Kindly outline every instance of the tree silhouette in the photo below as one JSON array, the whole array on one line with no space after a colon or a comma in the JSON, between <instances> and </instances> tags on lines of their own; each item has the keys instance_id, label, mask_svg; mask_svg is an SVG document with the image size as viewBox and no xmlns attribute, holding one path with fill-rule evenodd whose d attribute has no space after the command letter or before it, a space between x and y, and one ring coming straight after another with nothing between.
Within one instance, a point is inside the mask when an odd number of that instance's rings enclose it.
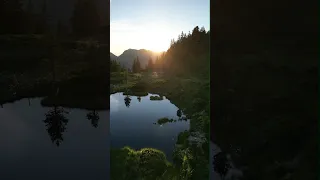
<instances>
[{"instance_id":1,"label":"tree silhouette","mask_svg":"<svg viewBox=\"0 0 320 180\"><path fill-rule=\"evenodd\" d=\"M176 40L174 39L171 40L170 47L166 52L159 56L154 63L154 66L157 71L161 71L169 75L203 75L208 76L210 69L210 56L209 58L210 50L209 52L210 44L210 37L208 33L203 26L200 30L197 25L192 31L187 34L183 32L179 34Z\"/></svg>"},{"instance_id":2,"label":"tree silhouette","mask_svg":"<svg viewBox=\"0 0 320 180\"><path fill-rule=\"evenodd\" d=\"M100 19L96 5L96 1L94 0L78 0L75 5L72 19L71 20L72 22L73 32L76 36L81 37L86 37L94 35L99 32L98 31L100 26Z\"/></svg>"},{"instance_id":3,"label":"tree silhouette","mask_svg":"<svg viewBox=\"0 0 320 180\"><path fill-rule=\"evenodd\" d=\"M141 65L138 57L137 55L136 60L135 58L132 66L132 69L133 73L137 73L141 71Z\"/></svg>"},{"instance_id":4,"label":"tree silhouette","mask_svg":"<svg viewBox=\"0 0 320 180\"><path fill-rule=\"evenodd\" d=\"M141 65L138 57L137 55L136 64L136 68L137 72L140 72L141 70Z\"/></svg>"},{"instance_id":5,"label":"tree silhouette","mask_svg":"<svg viewBox=\"0 0 320 180\"><path fill-rule=\"evenodd\" d=\"M219 153L214 156L214 164L213 162L214 167L214 171L215 171L220 174L221 178L223 179L228 171L231 167L230 162L229 164L228 160L226 156L226 153L222 152Z\"/></svg>"},{"instance_id":6,"label":"tree silhouette","mask_svg":"<svg viewBox=\"0 0 320 180\"><path fill-rule=\"evenodd\" d=\"M45 115L45 120L43 120L47 128L48 129L46 129L51 139L52 143L54 143L58 146L60 145L63 140L63 133L65 132L66 128L66 126L69 120L64 115L69 113L66 111L61 107L57 107L55 106L54 108L48 111Z\"/></svg>"},{"instance_id":7,"label":"tree silhouette","mask_svg":"<svg viewBox=\"0 0 320 180\"><path fill-rule=\"evenodd\" d=\"M23 10L23 5L22 0L0 0L0 33L5 34L18 34L25 33L27 28L25 22L26 24L26 14Z\"/></svg>"},{"instance_id":8,"label":"tree silhouette","mask_svg":"<svg viewBox=\"0 0 320 180\"><path fill-rule=\"evenodd\" d=\"M27 21L28 25L27 29L28 33L32 33L30 34L34 33L34 24L35 26L34 22L35 18L34 10L34 6L32 0L28 0L27 9Z\"/></svg>"},{"instance_id":9,"label":"tree silhouette","mask_svg":"<svg viewBox=\"0 0 320 180\"><path fill-rule=\"evenodd\" d=\"M121 67L120 63L115 60L111 60L110 58L110 71L113 72L117 72L124 71L124 68Z\"/></svg>"},{"instance_id":10,"label":"tree silhouette","mask_svg":"<svg viewBox=\"0 0 320 180\"><path fill-rule=\"evenodd\" d=\"M180 119L182 115L182 112L179 108L179 110L177 110L177 115Z\"/></svg>"},{"instance_id":11,"label":"tree silhouette","mask_svg":"<svg viewBox=\"0 0 320 180\"><path fill-rule=\"evenodd\" d=\"M129 107L130 105L131 99L129 95L127 95L124 99L126 107Z\"/></svg>"},{"instance_id":12,"label":"tree silhouette","mask_svg":"<svg viewBox=\"0 0 320 180\"><path fill-rule=\"evenodd\" d=\"M98 122L100 118L99 117L98 111L97 113L94 109L93 111L88 113L87 115L87 119L90 120L93 127L96 128L98 127Z\"/></svg>"},{"instance_id":13,"label":"tree silhouette","mask_svg":"<svg viewBox=\"0 0 320 180\"><path fill-rule=\"evenodd\" d=\"M48 19L47 8L47 4L46 0L43 0L43 2L41 12L38 19L37 23L37 27L36 32L40 34L43 34L47 32L48 30L47 17Z\"/></svg>"},{"instance_id":14,"label":"tree silhouette","mask_svg":"<svg viewBox=\"0 0 320 180\"><path fill-rule=\"evenodd\" d=\"M134 72L138 71L136 69L136 59L134 59L132 66L132 72L136 73Z\"/></svg>"},{"instance_id":15,"label":"tree silhouette","mask_svg":"<svg viewBox=\"0 0 320 180\"><path fill-rule=\"evenodd\" d=\"M151 57L150 57L148 61L147 69L152 72L154 69L154 63Z\"/></svg>"}]
</instances>

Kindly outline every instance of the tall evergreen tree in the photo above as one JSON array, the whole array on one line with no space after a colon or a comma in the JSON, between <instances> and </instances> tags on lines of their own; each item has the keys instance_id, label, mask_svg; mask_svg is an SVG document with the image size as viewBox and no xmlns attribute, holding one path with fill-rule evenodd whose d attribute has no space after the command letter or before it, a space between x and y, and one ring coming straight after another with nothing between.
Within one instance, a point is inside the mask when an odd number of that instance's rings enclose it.
<instances>
[{"instance_id":1,"label":"tall evergreen tree","mask_svg":"<svg viewBox=\"0 0 320 180\"><path fill-rule=\"evenodd\" d=\"M141 71L141 66L138 56L134 59L132 66L132 72L136 73Z\"/></svg>"},{"instance_id":2,"label":"tall evergreen tree","mask_svg":"<svg viewBox=\"0 0 320 180\"><path fill-rule=\"evenodd\" d=\"M150 71L153 71L154 69L154 63L151 57L150 57L148 61L147 69Z\"/></svg>"},{"instance_id":3,"label":"tall evergreen tree","mask_svg":"<svg viewBox=\"0 0 320 180\"><path fill-rule=\"evenodd\" d=\"M141 65L138 57L137 55L136 64L136 71L139 72L141 71Z\"/></svg>"},{"instance_id":4,"label":"tall evergreen tree","mask_svg":"<svg viewBox=\"0 0 320 180\"><path fill-rule=\"evenodd\" d=\"M134 59L132 66L132 72L136 73L134 72L138 71L136 69L136 59Z\"/></svg>"},{"instance_id":5,"label":"tall evergreen tree","mask_svg":"<svg viewBox=\"0 0 320 180\"><path fill-rule=\"evenodd\" d=\"M22 0L0 0L0 32L3 33L16 34L21 33L25 33L26 31L26 18L25 13L23 10L22 4Z\"/></svg>"},{"instance_id":6,"label":"tall evergreen tree","mask_svg":"<svg viewBox=\"0 0 320 180\"><path fill-rule=\"evenodd\" d=\"M204 75L208 73L209 69L209 50L210 46L209 39L209 35L203 26L200 30L197 25L192 31L193 32L187 35L183 32L178 35L177 41L171 40L170 48L168 49L166 53L160 56L160 60L157 60L155 64L156 67L161 69L165 72L172 75L177 74L190 74L194 73L198 75L203 74Z\"/></svg>"},{"instance_id":7,"label":"tall evergreen tree","mask_svg":"<svg viewBox=\"0 0 320 180\"><path fill-rule=\"evenodd\" d=\"M47 4L46 0L43 0L41 12L38 19L37 24L37 28L36 33L41 34L43 34L47 32L48 30L48 25L47 20L48 22Z\"/></svg>"},{"instance_id":8,"label":"tall evergreen tree","mask_svg":"<svg viewBox=\"0 0 320 180\"><path fill-rule=\"evenodd\" d=\"M86 37L95 35L98 33L100 25L100 19L96 5L96 1L94 0L78 0L75 5L72 20L73 33L77 36L82 37Z\"/></svg>"},{"instance_id":9,"label":"tall evergreen tree","mask_svg":"<svg viewBox=\"0 0 320 180\"><path fill-rule=\"evenodd\" d=\"M34 5L32 1L33 0L28 0L27 9L27 14L26 12L27 18L27 25L28 25L26 29L28 33L32 33L31 34L35 32L35 28L34 30L35 24L35 20Z\"/></svg>"}]
</instances>

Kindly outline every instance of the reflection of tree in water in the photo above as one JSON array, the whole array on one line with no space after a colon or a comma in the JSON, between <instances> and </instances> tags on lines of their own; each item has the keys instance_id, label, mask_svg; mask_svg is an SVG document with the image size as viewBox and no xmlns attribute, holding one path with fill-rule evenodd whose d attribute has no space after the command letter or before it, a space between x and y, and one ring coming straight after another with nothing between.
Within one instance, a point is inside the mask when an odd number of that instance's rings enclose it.
<instances>
[{"instance_id":1,"label":"reflection of tree in water","mask_svg":"<svg viewBox=\"0 0 320 180\"><path fill-rule=\"evenodd\" d=\"M44 122L46 125L48 134L49 134L52 141L54 143L58 146L60 145L60 144L63 140L63 132L65 132L66 128L66 126L69 120L64 115L69 113L66 111L61 107L54 107L54 108L50 110L45 114L46 118L44 121Z\"/></svg>"},{"instance_id":2,"label":"reflection of tree in water","mask_svg":"<svg viewBox=\"0 0 320 180\"><path fill-rule=\"evenodd\" d=\"M180 110L177 110L178 121L187 121L188 120L186 116L184 115L183 114L182 110L178 109Z\"/></svg>"},{"instance_id":3,"label":"reflection of tree in water","mask_svg":"<svg viewBox=\"0 0 320 180\"><path fill-rule=\"evenodd\" d=\"M128 95L124 98L125 104L128 108L130 105L131 99L129 95Z\"/></svg>"},{"instance_id":4,"label":"reflection of tree in water","mask_svg":"<svg viewBox=\"0 0 320 180\"><path fill-rule=\"evenodd\" d=\"M179 108L179 110L177 110L177 115L180 119L182 115L182 112Z\"/></svg>"},{"instance_id":5,"label":"reflection of tree in water","mask_svg":"<svg viewBox=\"0 0 320 180\"><path fill-rule=\"evenodd\" d=\"M222 152L219 153L214 156L214 161L213 163L214 167L214 171L218 173L218 175L219 173L221 177L223 180L226 175L228 171L231 167L230 162L229 164L228 160L226 156L226 153Z\"/></svg>"},{"instance_id":6,"label":"reflection of tree in water","mask_svg":"<svg viewBox=\"0 0 320 180\"><path fill-rule=\"evenodd\" d=\"M97 113L94 109L93 111L88 113L87 115L87 119L91 121L92 126L96 128L98 127L99 116L98 111Z\"/></svg>"},{"instance_id":7,"label":"reflection of tree in water","mask_svg":"<svg viewBox=\"0 0 320 180\"><path fill-rule=\"evenodd\" d=\"M141 96L137 97L138 101L141 102L141 97L139 97Z\"/></svg>"}]
</instances>

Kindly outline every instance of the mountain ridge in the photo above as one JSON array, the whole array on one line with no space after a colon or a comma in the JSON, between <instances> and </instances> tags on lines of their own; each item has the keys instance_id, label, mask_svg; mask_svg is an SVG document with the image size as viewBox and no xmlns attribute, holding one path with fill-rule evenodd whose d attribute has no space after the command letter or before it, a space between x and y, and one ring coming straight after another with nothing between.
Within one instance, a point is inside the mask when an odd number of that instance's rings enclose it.
<instances>
[{"instance_id":1,"label":"mountain ridge","mask_svg":"<svg viewBox=\"0 0 320 180\"><path fill-rule=\"evenodd\" d=\"M164 52L154 52L150 50L144 49L134 49L130 48L126 50L123 53L118 56L114 55L111 51L110 53L110 57L112 60L116 60L118 62L123 66L126 68L127 68L131 69L133 62L136 57L138 57L142 68L144 68L147 66L149 58L151 58L155 63L156 58Z\"/></svg>"}]
</instances>

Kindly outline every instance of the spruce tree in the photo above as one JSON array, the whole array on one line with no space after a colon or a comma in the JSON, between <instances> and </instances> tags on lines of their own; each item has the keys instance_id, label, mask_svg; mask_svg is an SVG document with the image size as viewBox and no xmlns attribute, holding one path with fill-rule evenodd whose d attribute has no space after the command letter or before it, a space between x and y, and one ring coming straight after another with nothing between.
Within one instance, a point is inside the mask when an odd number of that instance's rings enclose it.
<instances>
[{"instance_id":1,"label":"spruce tree","mask_svg":"<svg viewBox=\"0 0 320 180\"><path fill-rule=\"evenodd\" d=\"M78 0L75 5L72 20L73 33L77 36L80 37L87 37L92 36L97 34L100 26L100 19L96 5L96 1L94 0Z\"/></svg>"},{"instance_id":2,"label":"spruce tree","mask_svg":"<svg viewBox=\"0 0 320 180\"><path fill-rule=\"evenodd\" d=\"M148 61L147 69L150 71L153 71L154 69L154 64L152 58L150 57Z\"/></svg>"},{"instance_id":3,"label":"spruce tree","mask_svg":"<svg viewBox=\"0 0 320 180\"><path fill-rule=\"evenodd\" d=\"M27 18L27 24L28 26L26 28L27 32L31 34L33 34L35 31L34 26L35 28L35 21L34 6L32 0L28 0L27 9L27 14L26 12Z\"/></svg>"},{"instance_id":4,"label":"spruce tree","mask_svg":"<svg viewBox=\"0 0 320 180\"><path fill-rule=\"evenodd\" d=\"M140 72L141 70L141 65L138 57L137 55L136 66L136 72Z\"/></svg>"},{"instance_id":5,"label":"spruce tree","mask_svg":"<svg viewBox=\"0 0 320 180\"><path fill-rule=\"evenodd\" d=\"M134 59L132 67L132 72L135 73L136 71L136 59Z\"/></svg>"}]
</instances>

